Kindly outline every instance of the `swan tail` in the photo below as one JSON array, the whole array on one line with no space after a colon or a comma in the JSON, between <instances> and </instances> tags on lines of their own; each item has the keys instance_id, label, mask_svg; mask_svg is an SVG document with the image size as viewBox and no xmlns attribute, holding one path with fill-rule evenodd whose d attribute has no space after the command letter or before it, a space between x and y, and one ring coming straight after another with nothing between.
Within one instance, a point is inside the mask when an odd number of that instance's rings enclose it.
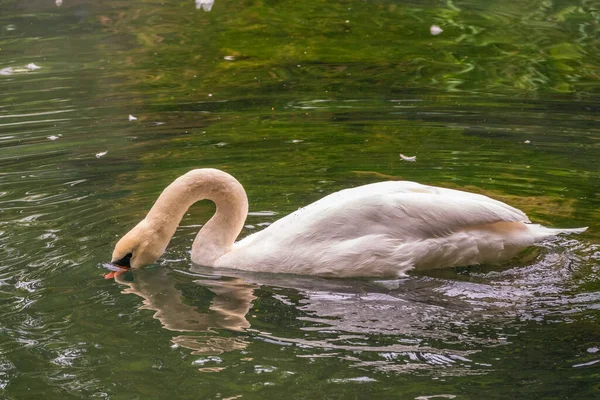
<instances>
[{"instance_id":1,"label":"swan tail","mask_svg":"<svg viewBox=\"0 0 600 400\"><path fill-rule=\"evenodd\" d=\"M586 231L589 227L573 228L566 229L548 228L541 225L529 225L532 230L535 234L538 239L543 239L549 237L556 236L562 234L580 234Z\"/></svg>"}]
</instances>

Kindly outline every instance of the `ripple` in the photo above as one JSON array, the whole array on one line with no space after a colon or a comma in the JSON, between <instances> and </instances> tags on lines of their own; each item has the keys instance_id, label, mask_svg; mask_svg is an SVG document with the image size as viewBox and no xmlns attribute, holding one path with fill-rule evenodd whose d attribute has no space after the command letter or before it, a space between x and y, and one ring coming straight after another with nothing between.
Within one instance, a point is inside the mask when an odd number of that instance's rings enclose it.
<instances>
[{"instance_id":1,"label":"ripple","mask_svg":"<svg viewBox=\"0 0 600 400\"><path fill-rule=\"evenodd\" d=\"M16 368L15 368L14 364L4 357L0 355L0 389L5 389L11 380L11 376Z\"/></svg>"},{"instance_id":2,"label":"ripple","mask_svg":"<svg viewBox=\"0 0 600 400\"><path fill-rule=\"evenodd\" d=\"M592 370L598 367L597 332L600 304L597 197L597 102L592 95L597 88L596 16L585 3L578 8L519 3L418 8L413 3L332 5L317 10L299 3L292 14L256 3L235 6L225 14L218 0L209 14L176 4L96 3L89 7L70 2L9 2L0 6L3 57L0 104L0 384L8 398L108 398L164 397L196 391L200 397L350 397L365 389L373 399L395 391L413 399L453 398L455 392L476 398L486 391L509 398L519 386L507 386L518 370L521 388L534 396L552 390L557 397L593 398L594 392L576 393L594 385ZM141 219L161 191L177 174L198 166L228 169L247 186L252 209L246 230L260 230L275 219L336 190L380 180L404 179L483 192L525 209L535 220L561 227L591 225L585 236L548 242L509 265L436 271L395 281L325 280L307 277L248 275L210 270L198 274L189 264L189 244L213 209L200 203L191 210L158 266L130 273L117 283L101 279L99 265L107 261L118 237ZM395 37L414 36L414 46L385 46ZM419 163L401 163L398 151L418 153ZM445 30L431 45L428 29L434 22ZM260 16L266 9L275 23L263 24ZM399 15L409 16L404 25L394 24Z\"/></svg>"}]
</instances>

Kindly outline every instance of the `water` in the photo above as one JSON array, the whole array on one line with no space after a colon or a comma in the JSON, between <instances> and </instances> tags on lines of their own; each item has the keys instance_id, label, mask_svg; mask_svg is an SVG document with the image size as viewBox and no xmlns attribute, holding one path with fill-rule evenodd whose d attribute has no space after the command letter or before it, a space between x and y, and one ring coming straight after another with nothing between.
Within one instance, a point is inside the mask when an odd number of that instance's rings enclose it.
<instances>
[{"instance_id":1,"label":"water","mask_svg":"<svg viewBox=\"0 0 600 400\"><path fill-rule=\"evenodd\" d=\"M598 90L600 81L599 10L593 1L324 2L237 2L217 0L211 8L189 1L0 1L0 380L2 399L61 398L161 399L165 398L250 399L454 398L461 399L502 398L591 399L600 397L600 255ZM198 204L190 210L159 265L128 273L116 282L101 278L116 240L142 218L162 189L177 176L195 167L216 167L234 174L247 188L251 212L243 236L337 189L383 180L406 179L487 194L525 210L534 221L558 227L591 227L585 235L549 241L503 266L437 270L396 281L320 279L279 275L238 274L191 267L188 251L196 231L214 210L211 204ZM443 28L441 35L431 36L431 24ZM398 153L416 157L416 162L402 161Z\"/></svg>"}]
</instances>

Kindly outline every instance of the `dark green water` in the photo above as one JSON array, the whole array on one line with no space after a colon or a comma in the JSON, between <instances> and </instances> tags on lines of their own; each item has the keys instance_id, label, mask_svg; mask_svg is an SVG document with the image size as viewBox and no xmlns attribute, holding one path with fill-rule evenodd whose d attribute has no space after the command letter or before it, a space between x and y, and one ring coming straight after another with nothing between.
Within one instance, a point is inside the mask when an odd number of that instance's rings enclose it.
<instances>
[{"instance_id":1,"label":"dark green water","mask_svg":"<svg viewBox=\"0 0 600 400\"><path fill-rule=\"evenodd\" d=\"M52 1L0 1L0 398L13 399L166 399L600 399L600 99L600 8L597 2L580 0L357 1L216 1L209 13L196 8L193 1L64 1L60 8ZM198 227L211 216L212 204L199 204L190 210L159 265L133 272L117 283L101 278L116 240L142 218L162 189L177 176L196 167L217 167L235 175L247 188L251 212L244 235L340 188L396 178L484 193L523 209L535 221L558 227L591 227L584 235L545 242L508 265L440 270L394 282L316 279L276 275L215 275L215 271L191 267L188 252ZM400 160L399 153L418 157L415 163ZM444 30L439 36L429 33L434 23Z\"/></svg>"}]
</instances>

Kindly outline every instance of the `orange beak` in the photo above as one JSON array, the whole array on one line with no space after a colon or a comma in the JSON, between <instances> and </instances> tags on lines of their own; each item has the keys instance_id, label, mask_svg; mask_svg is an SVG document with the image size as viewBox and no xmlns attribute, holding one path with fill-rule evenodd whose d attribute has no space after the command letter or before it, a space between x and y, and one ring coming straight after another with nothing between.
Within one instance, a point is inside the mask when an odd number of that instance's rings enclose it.
<instances>
[{"instance_id":1,"label":"orange beak","mask_svg":"<svg viewBox=\"0 0 600 400\"><path fill-rule=\"evenodd\" d=\"M112 271L108 273L105 275L104 276L105 279L110 279L115 278L120 275L130 270L128 269L130 268L125 268L119 267L121 268L117 271Z\"/></svg>"},{"instance_id":2,"label":"orange beak","mask_svg":"<svg viewBox=\"0 0 600 400\"><path fill-rule=\"evenodd\" d=\"M103 265L104 267L110 271L110 272L105 275L103 275L105 279L111 279L116 277L130 270L130 267L125 265L121 265L114 263L108 263Z\"/></svg>"}]
</instances>

